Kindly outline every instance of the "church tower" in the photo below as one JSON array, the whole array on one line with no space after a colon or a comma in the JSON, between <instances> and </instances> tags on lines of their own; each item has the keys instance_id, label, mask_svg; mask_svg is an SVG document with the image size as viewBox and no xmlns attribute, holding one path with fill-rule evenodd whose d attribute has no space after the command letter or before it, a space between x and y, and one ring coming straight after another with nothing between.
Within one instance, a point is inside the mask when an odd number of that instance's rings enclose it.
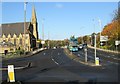
<instances>
[{"instance_id":1,"label":"church tower","mask_svg":"<svg viewBox=\"0 0 120 84\"><path fill-rule=\"evenodd\" d=\"M38 34L37 23L38 25L36 15L35 7L33 5L32 10L32 16L31 20L33 20L31 22L33 26L33 34L37 41L38 39Z\"/></svg>"}]
</instances>

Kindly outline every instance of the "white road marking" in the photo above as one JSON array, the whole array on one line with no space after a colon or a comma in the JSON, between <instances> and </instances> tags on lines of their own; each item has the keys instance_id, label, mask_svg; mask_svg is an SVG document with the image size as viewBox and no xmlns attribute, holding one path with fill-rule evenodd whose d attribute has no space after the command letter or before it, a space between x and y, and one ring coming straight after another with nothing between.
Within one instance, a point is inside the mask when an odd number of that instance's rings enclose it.
<instances>
[{"instance_id":1,"label":"white road marking","mask_svg":"<svg viewBox=\"0 0 120 84\"><path fill-rule=\"evenodd\" d=\"M59 65L56 61L55 63L58 65Z\"/></svg>"},{"instance_id":2,"label":"white road marking","mask_svg":"<svg viewBox=\"0 0 120 84\"><path fill-rule=\"evenodd\" d=\"M88 52L93 52L91 51L90 51Z\"/></svg>"},{"instance_id":3,"label":"white road marking","mask_svg":"<svg viewBox=\"0 0 120 84\"><path fill-rule=\"evenodd\" d=\"M53 59L52 59L53 61L55 60Z\"/></svg>"},{"instance_id":4,"label":"white road marking","mask_svg":"<svg viewBox=\"0 0 120 84\"><path fill-rule=\"evenodd\" d=\"M105 69L105 67L102 67L102 69Z\"/></svg>"},{"instance_id":5,"label":"white road marking","mask_svg":"<svg viewBox=\"0 0 120 84\"><path fill-rule=\"evenodd\" d=\"M47 53L42 53L45 55Z\"/></svg>"},{"instance_id":6,"label":"white road marking","mask_svg":"<svg viewBox=\"0 0 120 84\"><path fill-rule=\"evenodd\" d=\"M84 54L82 53L81 53L82 55Z\"/></svg>"},{"instance_id":7,"label":"white road marking","mask_svg":"<svg viewBox=\"0 0 120 84\"><path fill-rule=\"evenodd\" d=\"M112 58L115 59L119 59L117 58Z\"/></svg>"},{"instance_id":8,"label":"white road marking","mask_svg":"<svg viewBox=\"0 0 120 84\"><path fill-rule=\"evenodd\" d=\"M112 64L118 65L120 63L118 63L107 61Z\"/></svg>"},{"instance_id":9,"label":"white road marking","mask_svg":"<svg viewBox=\"0 0 120 84\"><path fill-rule=\"evenodd\" d=\"M60 64L58 63L52 58L53 61L58 65Z\"/></svg>"},{"instance_id":10,"label":"white road marking","mask_svg":"<svg viewBox=\"0 0 120 84\"><path fill-rule=\"evenodd\" d=\"M120 63L113 63L117 65Z\"/></svg>"}]
</instances>

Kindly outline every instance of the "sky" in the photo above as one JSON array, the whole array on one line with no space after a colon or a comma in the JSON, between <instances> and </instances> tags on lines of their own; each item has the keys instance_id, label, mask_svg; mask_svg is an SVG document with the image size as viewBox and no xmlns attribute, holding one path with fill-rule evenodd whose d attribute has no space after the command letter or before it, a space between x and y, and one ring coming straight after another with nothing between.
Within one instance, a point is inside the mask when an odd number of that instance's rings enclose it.
<instances>
[{"instance_id":1,"label":"sky","mask_svg":"<svg viewBox=\"0 0 120 84\"><path fill-rule=\"evenodd\" d=\"M75 37L77 37L85 35L89 35L93 33L94 32L98 33L99 32L103 29L103 27L112 21L113 16L115 9L116 11L118 7L118 3L116 2L29 2L27 3L26 16L26 21L29 23L32 15L32 6L34 5L35 7L37 19L38 25L39 38L42 38L42 22L44 25L44 39L48 39L48 37L52 40L58 40L69 39L71 35L75 35ZM22 2L2 2L2 24L5 23L9 23L24 22L24 3ZM101 20L102 26L100 29L99 20ZM44 17L44 22L43 20Z\"/></svg>"}]
</instances>

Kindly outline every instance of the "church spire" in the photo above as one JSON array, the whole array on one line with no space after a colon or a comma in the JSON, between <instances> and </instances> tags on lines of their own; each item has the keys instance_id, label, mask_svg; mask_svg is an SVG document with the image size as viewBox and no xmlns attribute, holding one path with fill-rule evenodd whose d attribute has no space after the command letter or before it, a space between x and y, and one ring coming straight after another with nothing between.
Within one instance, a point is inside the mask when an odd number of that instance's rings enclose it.
<instances>
[{"instance_id":1,"label":"church spire","mask_svg":"<svg viewBox=\"0 0 120 84\"><path fill-rule=\"evenodd\" d=\"M37 20L35 8L33 5L32 10L32 14L31 21L33 28L33 35L36 39L37 41L38 37L38 31L37 26L38 28L37 24Z\"/></svg>"},{"instance_id":2,"label":"church spire","mask_svg":"<svg viewBox=\"0 0 120 84\"><path fill-rule=\"evenodd\" d=\"M34 5L32 8L32 22L33 24L37 22L36 13Z\"/></svg>"}]
</instances>

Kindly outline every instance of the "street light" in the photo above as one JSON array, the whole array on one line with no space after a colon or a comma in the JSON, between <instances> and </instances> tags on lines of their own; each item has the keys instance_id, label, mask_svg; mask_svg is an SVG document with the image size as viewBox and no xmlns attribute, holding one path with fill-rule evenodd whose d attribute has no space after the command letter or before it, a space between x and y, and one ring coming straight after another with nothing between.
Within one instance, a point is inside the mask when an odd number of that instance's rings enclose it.
<instances>
[{"instance_id":1,"label":"street light","mask_svg":"<svg viewBox=\"0 0 120 84\"><path fill-rule=\"evenodd\" d=\"M50 47L50 41L49 43L50 36L48 31L48 50Z\"/></svg>"},{"instance_id":2,"label":"street light","mask_svg":"<svg viewBox=\"0 0 120 84\"><path fill-rule=\"evenodd\" d=\"M44 42L45 44L44 37L44 20L46 19L42 18L42 48L44 48Z\"/></svg>"},{"instance_id":3,"label":"street light","mask_svg":"<svg viewBox=\"0 0 120 84\"><path fill-rule=\"evenodd\" d=\"M100 28L100 35L101 37L102 28L102 24L100 19L98 19L99 24Z\"/></svg>"},{"instance_id":4,"label":"street light","mask_svg":"<svg viewBox=\"0 0 120 84\"><path fill-rule=\"evenodd\" d=\"M96 38L95 27L95 23L92 24L94 24L94 48L95 52L94 50L95 56L95 62L96 60ZM93 21L94 22L94 18Z\"/></svg>"},{"instance_id":5,"label":"street light","mask_svg":"<svg viewBox=\"0 0 120 84\"><path fill-rule=\"evenodd\" d=\"M83 43L83 38L84 34L81 38L82 38L82 45ZM81 27L82 30L84 27Z\"/></svg>"},{"instance_id":6,"label":"street light","mask_svg":"<svg viewBox=\"0 0 120 84\"><path fill-rule=\"evenodd\" d=\"M26 8L27 2L24 2L24 53L25 55L26 45L25 41L26 37Z\"/></svg>"},{"instance_id":7,"label":"street light","mask_svg":"<svg viewBox=\"0 0 120 84\"><path fill-rule=\"evenodd\" d=\"M102 44L101 37L102 27L102 23L100 19L98 19L99 24L100 28L100 47Z\"/></svg>"}]
</instances>

